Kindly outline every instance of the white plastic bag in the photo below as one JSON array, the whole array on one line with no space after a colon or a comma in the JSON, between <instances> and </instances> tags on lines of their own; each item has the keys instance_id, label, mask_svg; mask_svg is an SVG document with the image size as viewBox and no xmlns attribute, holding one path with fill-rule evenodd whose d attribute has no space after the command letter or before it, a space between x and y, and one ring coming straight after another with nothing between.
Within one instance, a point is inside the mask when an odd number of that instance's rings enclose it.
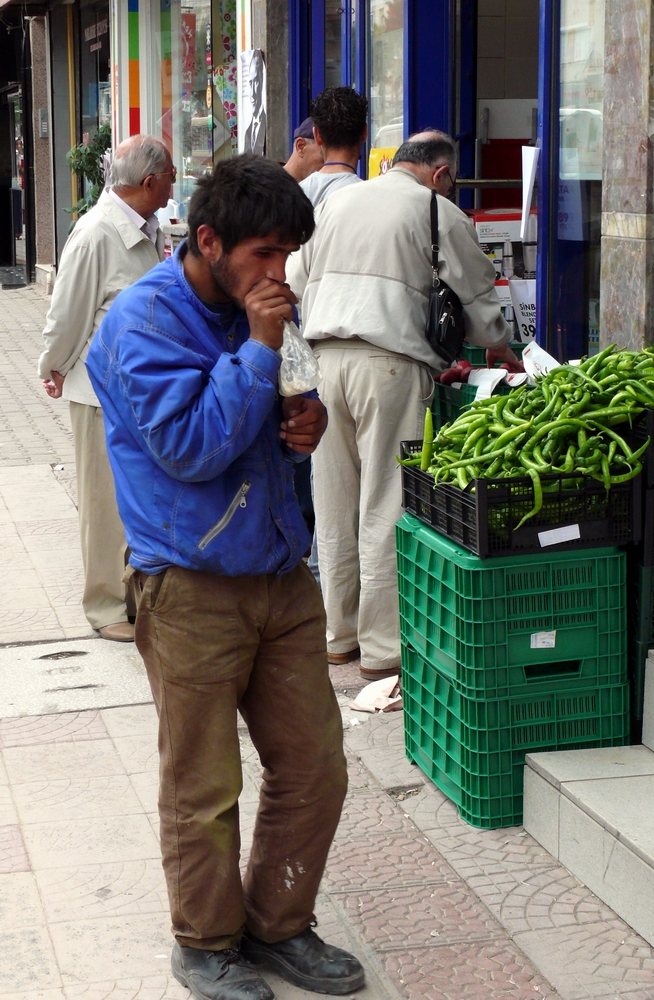
<instances>
[{"instance_id":1,"label":"white plastic bag","mask_svg":"<svg viewBox=\"0 0 654 1000\"><path fill-rule=\"evenodd\" d=\"M318 362L311 348L301 335L295 323L286 321L284 325L282 346L280 352L282 361L279 372L279 391L282 396L292 396L304 393L316 388L319 382L320 372Z\"/></svg>"}]
</instances>

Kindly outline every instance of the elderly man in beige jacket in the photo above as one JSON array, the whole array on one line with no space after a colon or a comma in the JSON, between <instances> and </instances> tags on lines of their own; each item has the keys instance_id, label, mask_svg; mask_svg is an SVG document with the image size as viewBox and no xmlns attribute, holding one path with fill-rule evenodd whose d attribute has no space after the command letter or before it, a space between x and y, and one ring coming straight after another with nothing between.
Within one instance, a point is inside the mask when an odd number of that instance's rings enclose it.
<instances>
[{"instance_id":1,"label":"elderly man in beige jacket","mask_svg":"<svg viewBox=\"0 0 654 1000\"><path fill-rule=\"evenodd\" d=\"M115 151L111 169L111 188L103 192L97 204L77 222L64 247L43 334L45 348L39 359L38 370L48 396L68 399L75 449L81 547L85 574L83 608L89 623L104 640L133 641L134 629L128 620L123 580L126 542L115 502L113 481L106 453L102 412L83 363L92 338L116 295L163 259L163 238L154 212L167 204L176 172L166 146L155 137L135 135L122 142Z\"/></svg>"},{"instance_id":2,"label":"elderly man in beige jacket","mask_svg":"<svg viewBox=\"0 0 654 1000\"><path fill-rule=\"evenodd\" d=\"M413 136L398 149L392 169L383 176L336 191L316 213L315 237L288 261L287 280L302 302L303 333L320 359L321 379L318 390L329 414L329 426L314 455L314 500L321 581L326 608L328 657L332 664L361 658L361 675L371 680L400 672L400 650L394 526L401 513L401 482L396 460L401 440L421 438L425 410L433 391L433 375L445 366L424 337L431 277L430 191L448 195L456 179L456 151L452 139L440 131L428 131ZM491 349L492 356L520 369L520 363L508 345L512 334L502 315L494 284L494 269L481 250L471 221L447 197L439 197L440 276L461 298L468 342Z\"/></svg>"}]
</instances>

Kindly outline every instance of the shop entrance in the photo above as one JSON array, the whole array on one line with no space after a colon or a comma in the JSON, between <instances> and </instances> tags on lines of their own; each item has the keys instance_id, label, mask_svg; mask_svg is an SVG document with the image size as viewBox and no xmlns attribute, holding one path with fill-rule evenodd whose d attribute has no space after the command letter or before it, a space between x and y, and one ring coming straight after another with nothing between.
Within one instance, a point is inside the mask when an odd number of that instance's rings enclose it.
<instances>
[{"instance_id":1,"label":"shop entrance","mask_svg":"<svg viewBox=\"0 0 654 1000\"><path fill-rule=\"evenodd\" d=\"M8 152L4 159L4 167L0 181L0 283L3 289L24 285L26 281L26 248L25 205L25 163L23 102L22 89L14 84L13 88L7 88L2 96L3 111L2 116L3 127Z\"/></svg>"}]
</instances>

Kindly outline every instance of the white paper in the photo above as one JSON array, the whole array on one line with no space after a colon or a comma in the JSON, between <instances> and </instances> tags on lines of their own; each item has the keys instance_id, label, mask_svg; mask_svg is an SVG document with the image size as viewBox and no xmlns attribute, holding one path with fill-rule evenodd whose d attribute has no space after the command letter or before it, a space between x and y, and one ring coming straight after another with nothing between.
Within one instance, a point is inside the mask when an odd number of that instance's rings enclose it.
<instances>
[{"instance_id":1,"label":"white paper","mask_svg":"<svg viewBox=\"0 0 654 1000\"><path fill-rule=\"evenodd\" d=\"M521 359L525 370L530 379L534 379L538 376L545 374L555 368L561 366L558 361L536 343L532 342L524 348Z\"/></svg>"},{"instance_id":2,"label":"white paper","mask_svg":"<svg viewBox=\"0 0 654 1000\"><path fill-rule=\"evenodd\" d=\"M520 236L521 241L525 241L527 232L527 223L529 217L540 150L539 147L529 146L522 146L522 177L523 185L522 214Z\"/></svg>"},{"instance_id":3,"label":"white paper","mask_svg":"<svg viewBox=\"0 0 654 1000\"><path fill-rule=\"evenodd\" d=\"M556 630L551 631L534 633L530 635L530 649L542 649L555 648L556 644Z\"/></svg>"},{"instance_id":4,"label":"white paper","mask_svg":"<svg viewBox=\"0 0 654 1000\"><path fill-rule=\"evenodd\" d=\"M539 532L538 537L539 543L542 547L580 539L580 530L578 524L566 526Z\"/></svg>"},{"instance_id":5,"label":"white paper","mask_svg":"<svg viewBox=\"0 0 654 1000\"><path fill-rule=\"evenodd\" d=\"M536 332L536 280L512 278L508 282L517 328L518 339L522 342L528 342L534 339Z\"/></svg>"},{"instance_id":6,"label":"white paper","mask_svg":"<svg viewBox=\"0 0 654 1000\"><path fill-rule=\"evenodd\" d=\"M478 386L475 399L482 399L489 398L499 383L504 381L507 373L504 369L498 368L482 368L471 370L468 379L468 385Z\"/></svg>"}]
</instances>

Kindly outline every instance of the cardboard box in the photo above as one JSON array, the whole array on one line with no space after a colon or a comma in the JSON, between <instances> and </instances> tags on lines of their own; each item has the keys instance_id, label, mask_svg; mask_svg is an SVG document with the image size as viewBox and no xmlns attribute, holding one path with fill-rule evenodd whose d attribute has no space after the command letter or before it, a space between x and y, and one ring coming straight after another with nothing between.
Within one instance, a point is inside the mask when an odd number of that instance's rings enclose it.
<instances>
[{"instance_id":1,"label":"cardboard box","mask_svg":"<svg viewBox=\"0 0 654 1000\"><path fill-rule=\"evenodd\" d=\"M478 238L481 244L500 245L500 251L504 241L520 242L521 211L517 209L490 209L486 210L473 210L470 214L476 229Z\"/></svg>"}]
</instances>

